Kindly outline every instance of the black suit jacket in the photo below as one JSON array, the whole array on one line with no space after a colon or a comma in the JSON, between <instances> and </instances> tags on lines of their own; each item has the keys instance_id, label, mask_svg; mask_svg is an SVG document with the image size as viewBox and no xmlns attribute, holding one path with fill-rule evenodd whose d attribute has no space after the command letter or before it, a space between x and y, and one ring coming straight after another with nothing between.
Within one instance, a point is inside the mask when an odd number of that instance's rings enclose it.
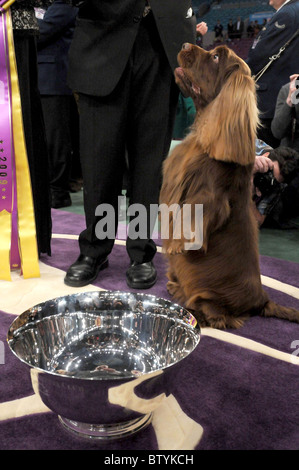
<instances>
[{"instance_id":1,"label":"black suit jacket","mask_svg":"<svg viewBox=\"0 0 299 470\"><path fill-rule=\"evenodd\" d=\"M74 36L69 55L69 85L75 91L96 96L107 96L112 92L119 80L125 68L134 43L145 6L145 0L86 0L80 7ZM184 42L195 42L196 36L196 19L191 7L191 0L149 0L163 46L172 69L177 66L177 55Z\"/></svg>"},{"instance_id":2,"label":"black suit jacket","mask_svg":"<svg viewBox=\"0 0 299 470\"><path fill-rule=\"evenodd\" d=\"M269 62L269 58L278 53L279 49L289 40L299 27L299 0L291 0L278 11L275 13L267 25L261 31L256 41L249 52L247 62L254 76ZM276 59L257 83L258 106L261 112L261 119L272 119L274 115L277 96L281 87L288 82L291 74L298 73L298 65L299 35L290 45L289 45L278 59Z\"/></svg>"}]
</instances>

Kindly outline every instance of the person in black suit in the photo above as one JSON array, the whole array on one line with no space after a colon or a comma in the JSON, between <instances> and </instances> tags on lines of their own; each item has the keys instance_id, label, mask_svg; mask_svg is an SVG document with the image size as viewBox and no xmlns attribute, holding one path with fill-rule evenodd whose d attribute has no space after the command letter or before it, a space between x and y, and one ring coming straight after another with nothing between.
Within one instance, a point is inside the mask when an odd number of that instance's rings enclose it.
<instances>
[{"instance_id":1,"label":"person in black suit","mask_svg":"<svg viewBox=\"0 0 299 470\"><path fill-rule=\"evenodd\" d=\"M240 39L242 36L244 28L244 23L240 17L238 17L237 20L234 25L234 36L235 38Z\"/></svg>"},{"instance_id":2,"label":"person in black suit","mask_svg":"<svg viewBox=\"0 0 299 470\"><path fill-rule=\"evenodd\" d=\"M234 38L234 25L232 21L232 19L230 19L228 24L227 25L227 36L229 40L233 40Z\"/></svg>"},{"instance_id":3,"label":"person in black suit","mask_svg":"<svg viewBox=\"0 0 299 470\"><path fill-rule=\"evenodd\" d=\"M127 284L132 288L145 289L155 284L157 275L153 260L157 248L151 236L150 206L159 202L162 163L168 153L171 141L179 89L175 83L173 71L177 65L177 55L184 42L196 43L196 19L191 6L191 0L110 0L86 0L81 4L69 57L69 85L78 95L80 122L80 150L84 189L84 205L87 228L79 236L80 256L67 271L64 282L73 287L86 285L95 280L99 272L108 265L108 256L113 247L115 237L101 236L98 229L104 217L95 213L97 208L109 203L115 210L115 233L117 228L118 197L121 193L123 176L126 165L125 155L127 151L130 180L130 206L141 204L146 209L147 220L145 236L134 237L129 231L126 244L130 265L126 273Z\"/></svg>"},{"instance_id":4,"label":"person in black suit","mask_svg":"<svg viewBox=\"0 0 299 470\"><path fill-rule=\"evenodd\" d=\"M223 39L223 26L220 21L221 20L217 20L217 22L214 28L215 36L214 41L222 41Z\"/></svg>"},{"instance_id":5,"label":"person in black suit","mask_svg":"<svg viewBox=\"0 0 299 470\"><path fill-rule=\"evenodd\" d=\"M38 22L40 34L38 40L38 54L39 88L41 96L47 139L50 172L51 204L53 208L69 207L72 203L69 190L72 156L72 127L73 123L72 114L77 111L73 94L71 90L67 85L68 53L72 38L78 9L63 0L56 0L46 10L40 9L37 13Z\"/></svg>"},{"instance_id":6,"label":"person in black suit","mask_svg":"<svg viewBox=\"0 0 299 470\"><path fill-rule=\"evenodd\" d=\"M278 53L281 47L292 37L299 27L299 0L270 0L269 3L277 10L274 14L271 19L261 31L254 42L248 54L247 63L251 69L254 76L267 65L270 57ZM279 141L273 135L271 131L271 122L274 116L277 97L281 88L289 79L289 77L298 67L299 36L297 36L282 53L280 57L276 60L270 66L257 82L257 88L258 104L262 126L258 129L258 137L274 148L279 147Z\"/></svg>"}]
</instances>

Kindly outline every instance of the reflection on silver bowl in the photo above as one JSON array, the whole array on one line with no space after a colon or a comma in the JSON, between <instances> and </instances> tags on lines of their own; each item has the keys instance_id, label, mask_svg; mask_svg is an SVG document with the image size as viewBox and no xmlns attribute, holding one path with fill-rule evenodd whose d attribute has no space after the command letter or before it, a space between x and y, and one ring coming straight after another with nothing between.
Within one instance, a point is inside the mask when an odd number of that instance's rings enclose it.
<instances>
[{"instance_id":1,"label":"reflection on silver bowl","mask_svg":"<svg viewBox=\"0 0 299 470\"><path fill-rule=\"evenodd\" d=\"M66 428L83 436L104 439L124 437L142 429L150 423L152 412L170 392L171 383L183 361L198 345L200 338L200 331L193 316L183 308L166 300L151 295L130 293L115 291L101 291L97 292L79 293L53 299L40 304L22 313L12 324L8 333L8 343L13 353L24 363L32 369L37 376L38 391L44 404L57 415Z\"/></svg>"}]
</instances>

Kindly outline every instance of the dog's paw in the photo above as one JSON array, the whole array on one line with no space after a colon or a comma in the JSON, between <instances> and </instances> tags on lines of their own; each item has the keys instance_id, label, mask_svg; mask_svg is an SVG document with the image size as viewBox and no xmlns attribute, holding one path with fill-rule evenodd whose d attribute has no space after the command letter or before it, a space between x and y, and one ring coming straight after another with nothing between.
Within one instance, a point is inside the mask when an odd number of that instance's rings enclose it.
<instances>
[{"instance_id":1,"label":"dog's paw","mask_svg":"<svg viewBox=\"0 0 299 470\"><path fill-rule=\"evenodd\" d=\"M199 310L194 310L187 307L188 311L196 318L198 326L202 327L202 328L210 326L204 314Z\"/></svg>"},{"instance_id":2,"label":"dog's paw","mask_svg":"<svg viewBox=\"0 0 299 470\"><path fill-rule=\"evenodd\" d=\"M180 242L174 242L166 249L166 253L169 255L174 255L183 254L186 252L182 243Z\"/></svg>"},{"instance_id":3,"label":"dog's paw","mask_svg":"<svg viewBox=\"0 0 299 470\"><path fill-rule=\"evenodd\" d=\"M168 249L166 253L171 256L174 255L183 254L186 252L182 249L176 248L178 249L173 250L175 249Z\"/></svg>"},{"instance_id":4,"label":"dog's paw","mask_svg":"<svg viewBox=\"0 0 299 470\"><path fill-rule=\"evenodd\" d=\"M166 285L167 290L170 295L175 296L179 288L179 284L177 282L169 281L168 281Z\"/></svg>"}]
</instances>

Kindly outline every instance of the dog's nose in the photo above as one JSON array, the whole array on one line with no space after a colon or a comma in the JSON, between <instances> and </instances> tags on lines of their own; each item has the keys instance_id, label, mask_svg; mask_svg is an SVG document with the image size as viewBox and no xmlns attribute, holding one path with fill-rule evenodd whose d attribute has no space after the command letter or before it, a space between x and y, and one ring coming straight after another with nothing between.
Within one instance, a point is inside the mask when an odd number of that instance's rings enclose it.
<instances>
[{"instance_id":1,"label":"dog's nose","mask_svg":"<svg viewBox=\"0 0 299 470\"><path fill-rule=\"evenodd\" d=\"M185 43L182 45L182 49L184 50L188 50L192 48L190 47L192 47L190 43Z\"/></svg>"}]
</instances>

